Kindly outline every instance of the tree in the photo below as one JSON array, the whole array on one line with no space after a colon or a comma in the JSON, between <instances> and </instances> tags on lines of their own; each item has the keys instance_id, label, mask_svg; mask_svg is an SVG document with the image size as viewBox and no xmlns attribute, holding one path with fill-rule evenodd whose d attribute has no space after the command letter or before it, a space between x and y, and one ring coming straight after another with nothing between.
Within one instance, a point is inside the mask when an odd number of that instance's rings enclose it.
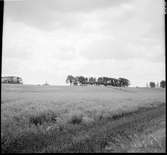
<instances>
[{"instance_id":1,"label":"tree","mask_svg":"<svg viewBox=\"0 0 167 155\"><path fill-rule=\"evenodd\" d=\"M103 78L101 77L100 76L97 80L97 84L99 85L103 84Z\"/></svg>"},{"instance_id":2,"label":"tree","mask_svg":"<svg viewBox=\"0 0 167 155\"><path fill-rule=\"evenodd\" d=\"M102 85L106 86L110 85L116 87L125 87L130 85L130 81L129 80L125 78L121 78L117 79L108 77L98 77L96 81L96 78L92 77L88 78L83 76L79 76L73 77L72 75L68 75L66 81L66 83L70 83L71 86L71 84L78 85L78 84L83 85L87 84L94 85Z\"/></svg>"},{"instance_id":3,"label":"tree","mask_svg":"<svg viewBox=\"0 0 167 155\"><path fill-rule=\"evenodd\" d=\"M166 88L166 81L162 80L160 83L160 87L165 88Z\"/></svg>"},{"instance_id":4,"label":"tree","mask_svg":"<svg viewBox=\"0 0 167 155\"><path fill-rule=\"evenodd\" d=\"M130 85L130 81L128 79L122 78L117 79L119 80L119 84L117 84L121 87L124 86L122 87L129 86Z\"/></svg>"},{"instance_id":5,"label":"tree","mask_svg":"<svg viewBox=\"0 0 167 155\"><path fill-rule=\"evenodd\" d=\"M92 77L90 77L89 80L89 84L94 85L96 82L96 78Z\"/></svg>"},{"instance_id":6,"label":"tree","mask_svg":"<svg viewBox=\"0 0 167 155\"><path fill-rule=\"evenodd\" d=\"M107 84L108 78L106 77L101 78L103 79L103 85L106 86L107 86Z\"/></svg>"},{"instance_id":7,"label":"tree","mask_svg":"<svg viewBox=\"0 0 167 155\"><path fill-rule=\"evenodd\" d=\"M115 79L115 86L118 87L120 86L120 80L119 79Z\"/></svg>"},{"instance_id":8,"label":"tree","mask_svg":"<svg viewBox=\"0 0 167 155\"><path fill-rule=\"evenodd\" d=\"M86 80L88 80L83 76L80 76L76 77L79 84L81 85L86 84Z\"/></svg>"},{"instance_id":9,"label":"tree","mask_svg":"<svg viewBox=\"0 0 167 155\"><path fill-rule=\"evenodd\" d=\"M83 80L82 77L83 76L78 76L76 77L78 84L80 84L81 85Z\"/></svg>"},{"instance_id":10,"label":"tree","mask_svg":"<svg viewBox=\"0 0 167 155\"><path fill-rule=\"evenodd\" d=\"M155 88L155 82L150 82L150 86L151 88Z\"/></svg>"},{"instance_id":11,"label":"tree","mask_svg":"<svg viewBox=\"0 0 167 155\"><path fill-rule=\"evenodd\" d=\"M73 81L73 85L78 85L78 81L76 77L74 77Z\"/></svg>"},{"instance_id":12,"label":"tree","mask_svg":"<svg viewBox=\"0 0 167 155\"><path fill-rule=\"evenodd\" d=\"M121 87L125 87L125 82L124 78L120 78L118 79L119 81L119 86Z\"/></svg>"},{"instance_id":13,"label":"tree","mask_svg":"<svg viewBox=\"0 0 167 155\"><path fill-rule=\"evenodd\" d=\"M116 80L118 79L110 78L110 85L112 86L116 86Z\"/></svg>"},{"instance_id":14,"label":"tree","mask_svg":"<svg viewBox=\"0 0 167 155\"><path fill-rule=\"evenodd\" d=\"M113 79L111 78L107 78L107 85L112 85L113 83Z\"/></svg>"},{"instance_id":15,"label":"tree","mask_svg":"<svg viewBox=\"0 0 167 155\"><path fill-rule=\"evenodd\" d=\"M75 80L75 79L72 75L68 75L66 79L66 83L70 83L71 86Z\"/></svg>"},{"instance_id":16,"label":"tree","mask_svg":"<svg viewBox=\"0 0 167 155\"><path fill-rule=\"evenodd\" d=\"M89 78L85 77L85 84L88 84L88 79Z\"/></svg>"}]
</instances>

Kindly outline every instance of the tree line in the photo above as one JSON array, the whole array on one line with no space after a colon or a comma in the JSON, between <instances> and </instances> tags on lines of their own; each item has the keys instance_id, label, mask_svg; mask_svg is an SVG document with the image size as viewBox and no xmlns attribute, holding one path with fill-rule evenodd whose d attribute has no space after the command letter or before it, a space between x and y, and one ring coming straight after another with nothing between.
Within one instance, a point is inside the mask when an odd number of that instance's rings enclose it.
<instances>
[{"instance_id":1,"label":"tree line","mask_svg":"<svg viewBox=\"0 0 167 155\"><path fill-rule=\"evenodd\" d=\"M121 87L125 87L130 85L130 81L129 80L125 78L121 78L121 77L117 79L116 78L106 77L100 77L96 78L94 77L90 77L78 76L75 77L71 75L68 75L66 79L66 83L70 83L70 85L101 85L108 86Z\"/></svg>"},{"instance_id":2,"label":"tree line","mask_svg":"<svg viewBox=\"0 0 167 155\"><path fill-rule=\"evenodd\" d=\"M162 88L166 88L166 81L164 80L163 79L160 83L160 87ZM149 84L150 88L155 88L156 86L155 82L150 82Z\"/></svg>"}]
</instances>

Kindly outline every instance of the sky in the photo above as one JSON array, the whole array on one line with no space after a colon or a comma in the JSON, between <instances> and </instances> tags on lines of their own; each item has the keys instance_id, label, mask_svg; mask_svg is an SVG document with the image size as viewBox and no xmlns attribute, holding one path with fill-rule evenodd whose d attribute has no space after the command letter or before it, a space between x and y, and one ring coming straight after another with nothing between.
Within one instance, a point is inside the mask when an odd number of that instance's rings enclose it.
<instances>
[{"instance_id":1,"label":"sky","mask_svg":"<svg viewBox=\"0 0 167 155\"><path fill-rule=\"evenodd\" d=\"M81 75L89 77L91 76L95 77L106 76L116 78L123 77L129 79L132 86L146 86L146 83L151 81L158 82L165 79L165 23L164 19L165 9L164 0L5 0L4 7L3 36L2 59L2 76L20 76L25 84L43 84L46 80L49 84L56 85L65 85L67 75L77 76Z\"/></svg>"}]
</instances>

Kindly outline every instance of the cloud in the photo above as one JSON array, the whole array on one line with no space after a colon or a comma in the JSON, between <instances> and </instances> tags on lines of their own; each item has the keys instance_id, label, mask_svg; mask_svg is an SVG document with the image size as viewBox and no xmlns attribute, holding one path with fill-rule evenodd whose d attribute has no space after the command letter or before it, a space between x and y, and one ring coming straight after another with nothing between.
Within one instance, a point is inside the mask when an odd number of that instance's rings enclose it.
<instances>
[{"instance_id":1,"label":"cloud","mask_svg":"<svg viewBox=\"0 0 167 155\"><path fill-rule=\"evenodd\" d=\"M120 5L119 7L97 11L94 13L89 14L89 15L85 29L91 29L83 32L96 32L96 36L98 33L101 38L96 38L91 40L87 36L87 40L89 40L82 43L82 49L80 49L80 53L86 58L91 59L115 59L122 60L138 58L139 59L145 59L149 61L158 62L164 62L164 54L165 48L164 39L164 18L163 20L164 13L163 2L160 3L156 1L152 1L148 0L141 3L141 2L136 0L130 3Z\"/></svg>"},{"instance_id":2,"label":"cloud","mask_svg":"<svg viewBox=\"0 0 167 155\"><path fill-rule=\"evenodd\" d=\"M102 9L118 6L125 3L129 3L127 2L131 0L126 0L126 2L123 0L119 0L115 1L111 0L90 0L92 1L86 0L56 0L47 0L49 1L43 0L24 0L20 1L5 1L5 16L10 19L17 22L23 22L28 25L37 27L43 29L48 30L52 29L52 30L58 27L67 26L69 26L77 24L76 20L78 21L80 17L82 18L82 14ZM77 14L81 14L81 16L78 16Z\"/></svg>"},{"instance_id":3,"label":"cloud","mask_svg":"<svg viewBox=\"0 0 167 155\"><path fill-rule=\"evenodd\" d=\"M26 14L33 12L33 13L35 12L39 14L38 11L41 13L47 10L50 10L62 12L85 12L94 10L99 9L104 9L109 7L120 6L121 4L125 4L125 6L128 6L128 4L126 4L132 0L116 0L118 1L112 0L90 0L92 1L86 0L60 0L47 0L49 1L43 0L28 0L12 1L14 2L6 0L5 2L10 10L11 12L9 13L16 13L12 16L18 15L20 9L20 12L25 11L24 14L28 15Z\"/></svg>"},{"instance_id":4,"label":"cloud","mask_svg":"<svg viewBox=\"0 0 167 155\"><path fill-rule=\"evenodd\" d=\"M122 60L135 59L133 58L141 59L145 59L149 61L160 62L164 62L164 48L158 45L154 45L154 41L153 43L150 41L141 41L145 43L139 44L133 42L129 42L124 40L119 40L108 38L109 39L94 40L88 43L84 46L80 52L82 56L91 60L92 59L96 59L100 60L103 59Z\"/></svg>"},{"instance_id":5,"label":"cloud","mask_svg":"<svg viewBox=\"0 0 167 155\"><path fill-rule=\"evenodd\" d=\"M146 80L150 80L152 75L156 79L161 79L165 75L163 63L165 62L164 25L163 13L164 15L163 1L151 0L147 0L143 1L139 0L98 0L94 1L64 0L50 0L46 1L40 0L25 0L23 1L6 1L5 6L3 40L3 69L3 74L10 74L20 75L28 83L41 83L48 79L48 82L59 84L64 84L66 76L70 74L74 75L103 76L103 75L116 77L125 76L135 82L135 78L141 85Z\"/></svg>"},{"instance_id":6,"label":"cloud","mask_svg":"<svg viewBox=\"0 0 167 155\"><path fill-rule=\"evenodd\" d=\"M111 39L104 39L102 40L95 40L90 43L83 49L81 54L86 57L90 59L127 59L131 57L134 57L134 53L132 53L131 49L129 53L127 45L126 46L126 50L125 52L125 48L121 48L124 47L126 43L122 42L116 42L115 40Z\"/></svg>"}]
</instances>

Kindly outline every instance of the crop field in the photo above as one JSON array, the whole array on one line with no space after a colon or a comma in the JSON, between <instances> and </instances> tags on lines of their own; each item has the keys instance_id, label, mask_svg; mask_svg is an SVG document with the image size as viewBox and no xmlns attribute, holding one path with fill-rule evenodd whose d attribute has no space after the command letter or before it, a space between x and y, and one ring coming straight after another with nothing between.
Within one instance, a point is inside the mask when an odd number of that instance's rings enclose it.
<instances>
[{"instance_id":1,"label":"crop field","mask_svg":"<svg viewBox=\"0 0 167 155\"><path fill-rule=\"evenodd\" d=\"M132 147L127 149L126 145L131 143L133 138L138 145L141 141L140 138L141 138L140 134L149 136L150 134L149 129L156 135L163 135L161 140L164 140L164 130L166 100L165 89L161 88L122 88L98 86L49 86L27 85L23 85L1 84L1 144L2 152L8 152L12 153L17 152L51 152L112 152L116 151L117 152L135 151L139 148ZM155 144L159 152L164 151L164 141L161 144L162 148ZM110 149L108 141L112 140L112 149ZM119 125L119 130L115 127ZM152 126L152 128L148 129L148 126ZM125 123L126 131L123 125ZM125 138L117 138L121 136ZM114 136L117 141L114 141ZM148 147L143 149L145 150L149 148ZM154 121L154 116L156 116Z\"/></svg>"}]
</instances>

